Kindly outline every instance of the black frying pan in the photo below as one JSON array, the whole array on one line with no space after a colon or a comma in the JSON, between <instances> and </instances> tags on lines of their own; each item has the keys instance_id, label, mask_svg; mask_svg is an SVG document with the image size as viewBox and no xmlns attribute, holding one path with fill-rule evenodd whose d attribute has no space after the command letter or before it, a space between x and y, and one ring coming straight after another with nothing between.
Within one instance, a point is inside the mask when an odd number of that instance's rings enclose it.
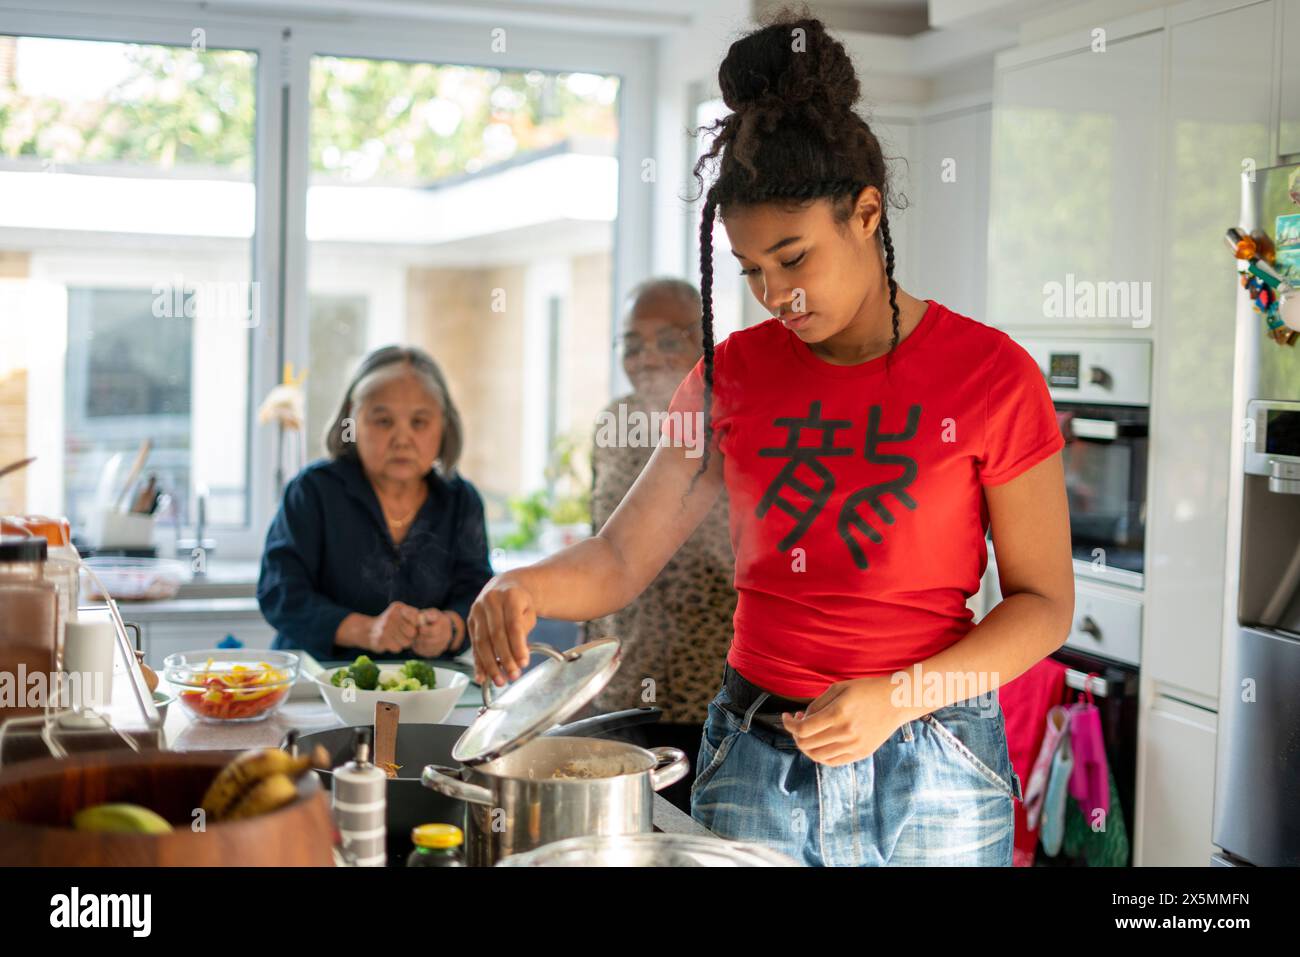
<instances>
[{"instance_id":1,"label":"black frying pan","mask_svg":"<svg viewBox=\"0 0 1300 957\"><path fill-rule=\"evenodd\" d=\"M399 724L394 761L399 767L397 778L388 780L386 818L389 866L403 866L411 847L411 829L423 823L447 823L465 829L465 802L442 795L422 785L421 776L425 765L459 766L452 756L453 747L467 726L440 724ZM603 714L556 726L542 734L554 736L602 737L632 726L659 721L662 709L647 707ZM298 735L297 742L298 753L309 754L319 743L328 754L331 769L353 759L356 732L363 726L374 732L373 725L335 728ZM332 788L332 770L320 770L319 774L326 788Z\"/></svg>"}]
</instances>

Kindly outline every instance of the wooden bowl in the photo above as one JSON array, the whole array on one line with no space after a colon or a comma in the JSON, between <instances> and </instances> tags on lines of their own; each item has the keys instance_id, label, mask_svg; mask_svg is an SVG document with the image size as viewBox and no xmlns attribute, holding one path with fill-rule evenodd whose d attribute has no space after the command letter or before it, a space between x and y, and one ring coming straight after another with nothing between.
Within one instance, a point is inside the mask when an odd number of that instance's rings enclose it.
<instances>
[{"instance_id":1,"label":"wooden bowl","mask_svg":"<svg viewBox=\"0 0 1300 957\"><path fill-rule=\"evenodd\" d=\"M206 822L206 831L192 831L193 812L215 775L237 752L104 751L27 762L0 770L0 865L77 866L332 866L333 821L325 793L316 774L305 774L299 781L299 799L277 811L247 819L223 823ZM160 835L73 831L70 820L78 810L105 802L133 803L149 808L172 823L176 831Z\"/></svg>"}]
</instances>

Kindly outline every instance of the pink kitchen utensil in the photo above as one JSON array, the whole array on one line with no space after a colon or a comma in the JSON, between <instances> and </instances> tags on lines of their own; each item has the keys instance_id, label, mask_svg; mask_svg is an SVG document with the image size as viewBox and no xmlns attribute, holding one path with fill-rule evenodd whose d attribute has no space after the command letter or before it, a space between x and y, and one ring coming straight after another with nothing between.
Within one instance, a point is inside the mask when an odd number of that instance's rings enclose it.
<instances>
[{"instance_id":1,"label":"pink kitchen utensil","mask_svg":"<svg viewBox=\"0 0 1300 957\"><path fill-rule=\"evenodd\" d=\"M1094 702L1090 684L1093 672L1085 683L1085 691L1070 708L1069 728L1074 759L1069 789L1090 825L1095 819L1095 811L1100 808L1104 815L1109 813L1109 774L1100 714Z\"/></svg>"}]
</instances>

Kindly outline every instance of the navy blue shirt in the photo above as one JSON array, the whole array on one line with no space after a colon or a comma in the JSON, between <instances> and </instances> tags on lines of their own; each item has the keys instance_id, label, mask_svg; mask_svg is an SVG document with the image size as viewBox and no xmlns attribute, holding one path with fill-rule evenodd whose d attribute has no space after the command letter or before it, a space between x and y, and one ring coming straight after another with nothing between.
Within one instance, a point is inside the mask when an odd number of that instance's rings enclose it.
<instances>
[{"instance_id":1,"label":"navy blue shirt","mask_svg":"<svg viewBox=\"0 0 1300 957\"><path fill-rule=\"evenodd\" d=\"M340 622L352 612L378 617L395 600L417 608L455 610L466 620L472 602L493 573L489 563L484 508L477 490L463 477L445 478L432 469L426 477L430 492L399 547L393 544L379 501L357 458L352 456L311 463L290 482L267 535L256 596L265 619L278 631L273 648L303 649L319 660L350 660L363 653L377 660L415 658L413 650L387 656L333 643ZM462 654L468 646L467 638L457 651L449 650L439 657L446 659Z\"/></svg>"}]
</instances>

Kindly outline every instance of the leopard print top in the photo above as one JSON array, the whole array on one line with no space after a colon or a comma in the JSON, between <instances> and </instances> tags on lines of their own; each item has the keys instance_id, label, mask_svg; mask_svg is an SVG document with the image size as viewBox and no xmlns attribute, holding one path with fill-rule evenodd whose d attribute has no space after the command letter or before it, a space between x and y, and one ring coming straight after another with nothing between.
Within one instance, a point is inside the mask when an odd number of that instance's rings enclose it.
<instances>
[{"instance_id":1,"label":"leopard print top","mask_svg":"<svg viewBox=\"0 0 1300 957\"><path fill-rule=\"evenodd\" d=\"M622 643L622 662L610 682L592 702L597 713L649 706L662 708L662 722L702 724L721 683L722 669L731 642L737 597L734 585L734 557L730 540L728 501L725 488L710 512L646 590L624 609L584 625L584 641L616 636ZM602 528L648 462L657 437L651 434L646 442L621 448L593 445L592 530ZM620 403L625 404L629 424L634 411L649 416L651 410L633 393L613 401L603 410L618 419Z\"/></svg>"}]
</instances>

